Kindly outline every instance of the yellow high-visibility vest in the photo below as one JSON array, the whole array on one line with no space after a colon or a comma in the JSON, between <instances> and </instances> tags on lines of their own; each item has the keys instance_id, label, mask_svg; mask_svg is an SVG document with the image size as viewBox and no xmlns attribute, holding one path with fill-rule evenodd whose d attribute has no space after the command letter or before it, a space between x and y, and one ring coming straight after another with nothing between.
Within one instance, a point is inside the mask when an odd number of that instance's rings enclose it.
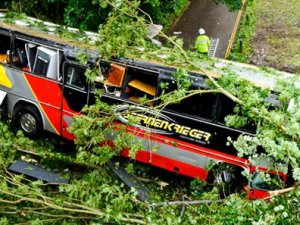
<instances>
[{"instance_id":1,"label":"yellow high-visibility vest","mask_svg":"<svg viewBox=\"0 0 300 225\"><path fill-rule=\"evenodd\" d=\"M210 47L210 40L208 36L204 35L199 35L196 40L195 45L196 49L201 53L207 53Z\"/></svg>"}]
</instances>

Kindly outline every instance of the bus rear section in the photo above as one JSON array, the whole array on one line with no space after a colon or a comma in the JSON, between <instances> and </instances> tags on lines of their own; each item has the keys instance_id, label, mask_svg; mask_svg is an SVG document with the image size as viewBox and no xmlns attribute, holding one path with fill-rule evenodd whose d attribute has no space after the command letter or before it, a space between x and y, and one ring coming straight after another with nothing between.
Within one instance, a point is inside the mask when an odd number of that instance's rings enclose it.
<instances>
[{"instance_id":1,"label":"bus rear section","mask_svg":"<svg viewBox=\"0 0 300 225\"><path fill-rule=\"evenodd\" d=\"M118 65L124 67L122 74L121 82L117 85L112 85L104 88L104 93L101 99L103 101L116 106L115 113L119 114L118 119L118 123L127 124L127 131L135 135L137 139L143 143L144 149L139 150L135 159L173 172L194 178L198 178L204 180L210 179L211 167L212 164L218 165L225 164L235 167L237 172L245 170L249 173L254 173L255 169L265 171L269 169L267 166L258 167L252 164L247 159L237 157L237 153L233 146L228 146L228 136L235 140L240 134L253 136L256 128L252 123L240 129L229 128L225 124L225 117L233 113L235 103L224 95L212 93L206 94L195 94L174 104L166 105L163 110L156 110L155 107L159 106L160 102L158 98L162 91L159 84L168 82L169 92L175 90L176 83L172 74L174 70L166 68L159 68L152 71L142 66ZM234 177L239 184L243 179L245 187L250 186L252 191L247 193L249 198L261 198L263 194L268 195L267 189L255 187L245 179L229 170L225 169L215 176L222 177L223 181L233 182L226 178ZM200 75L194 74L190 74L190 78L192 82L191 88L195 90L202 90L206 88L204 79ZM133 117L137 123L128 125L128 118ZM124 149L121 154L128 157L128 149ZM283 180L285 175L280 173Z\"/></svg>"}]
</instances>

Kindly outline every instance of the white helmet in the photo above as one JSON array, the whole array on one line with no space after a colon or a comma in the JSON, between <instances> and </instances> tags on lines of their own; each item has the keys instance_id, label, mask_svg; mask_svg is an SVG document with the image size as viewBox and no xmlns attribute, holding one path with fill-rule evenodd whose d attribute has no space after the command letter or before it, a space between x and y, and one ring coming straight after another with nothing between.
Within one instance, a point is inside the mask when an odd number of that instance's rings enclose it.
<instances>
[{"instance_id":1,"label":"white helmet","mask_svg":"<svg viewBox=\"0 0 300 225\"><path fill-rule=\"evenodd\" d=\"M205 34L205 31L202 27L201 29L200 27L199 32L200 35Z\"/></svg>"}]
</instances>

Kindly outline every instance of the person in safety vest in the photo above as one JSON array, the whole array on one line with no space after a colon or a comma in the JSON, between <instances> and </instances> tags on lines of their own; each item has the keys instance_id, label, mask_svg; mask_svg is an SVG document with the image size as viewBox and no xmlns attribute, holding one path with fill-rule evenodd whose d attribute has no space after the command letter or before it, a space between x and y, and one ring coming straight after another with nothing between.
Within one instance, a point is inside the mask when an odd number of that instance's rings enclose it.
<instances>
[{"instance_id":1,"label":"person in safety vest","mask_svg":"<svg viewBox=\"0 0 300 225\"><path fill-rule=\"evenodd\" d=\"M198 52L205 54L207 54L210 47L211 42L209 37L205 35L205 30L202 28L199 29L199 34L200 34L197 38L195 42L195 48L196 48Z\"/></svg>"}]
</instances>

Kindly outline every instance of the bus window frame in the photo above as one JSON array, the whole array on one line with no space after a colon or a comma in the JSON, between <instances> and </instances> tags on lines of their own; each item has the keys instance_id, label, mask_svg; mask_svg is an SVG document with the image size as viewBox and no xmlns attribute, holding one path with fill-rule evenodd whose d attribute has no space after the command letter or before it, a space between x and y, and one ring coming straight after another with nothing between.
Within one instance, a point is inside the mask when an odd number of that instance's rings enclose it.
<instances>
[{"instance_id":1,"label":"bus window frame","mask_svg":"<svg viewBox=\"0 0 300 225\"><path fill-rule=\"evenodd\" d=\"M49 76L44 76L40 74L35 73L32 71L26 71L26 73L27 73L53 81L57 82L62 83L63 69L62 65L61 65L64 61L63 57L64 55L62 49L61 49L58 47L48 44L49 45L42 43L44 42L46 42L41 39L40 41L30 39L30 36L26 35L16 32L11 32L11 51L13 50L14 52L15 48L15 44L17 40L28 43L37 45L38 47L41 46L55 51L58 53L57 56L57 68L56 66L57 74L57 79L53 79L48 77ZM21 71L25 71L23 69L17 66L13 65L13 63L9 63L12 67ZM12 54L9 56L12 57ZM62 55L61 59L60 56L60 55Z\"/></svg>"},{"instance_id":2,"label":"bus window frame","mask_svg":"<svg viewBox=\"0 0 300 225\"><path fill-rule=\"evenodd\" d=\"M222 112L224 105L226 108L226 104L224 104L224 98L228 98L227 96L221 93L218 93L217 96L217 100L214 123L217 125L221 126L235 130L237 130L243 133L254 134L255 134L256 130L256 128L253 130L249 129L246 127L234 128L236 127L230 127L226 126L226 122L225 121L223 122L221 121L222 117ZM235 115L234 110L234 109L236 106L235 104L232 109L232 113L226 114L228 115L224 116L224 121L225 119L225 117L229 115Z\"/></svg>"},{"instance_id":3,"label":"bus window frame","mask_svg":"<svg viewBox=\"0 0 300 225\"><path fill-rule=\"evenodd\" d=\"M79 63L75 61L69 60L65 60L67 61L63 62L62 69L62 82L63 86L66 86L74 90L76 90L86 94L89 93L90 93L90 86L89 82L86 81L85 88L81 88L77 86L71 84L67 84L66 81L67 76L66 71L67 67L66 66L67 64L72 65L74 65L85 70L89 67Z\"/></svg>"},{"instance_id":4,"label":"bus window frame","mask_svg":"<svg viewBox=\"0 0 300 225\"><path fill-rule=\"evenodd\" d=\"M167 106L166 106L164 110L169 111L169 112L174 114L181 115L187 118L192 118L196 120L207 121L205 122L215 123L215 118L217 106L218 98L218 96L215 96L214 100L214 104L213 102L211 108L210 116L209 118L194 114L184 112L172 109ZM163 80L163 82L167 81L168 83L172 82L171 78L170 80ZM176 105L180 105L182 103L176 103ZM208 93L211 94L213 95L213 93ZM201 95L201 94L197 94L197 95ZM161 80L158 81L161 82ZM203 94L203 95L207 95L205 94ZM159 88L161 89L160 86ZM191 97L193 97L192 95ZM159 87L159 84L158 85Z\"/></svg>"},{"instance_id":5,"label":"bus window frame","mask_svg":"<svg viewBox=\"0 0 300 225\"><path fill-rule=\"evenodd\" d=\"M88 105L88 103L90 99L90 95L91 93L89 89L90 89L90 83L86 81L86 84L85 89L80 88L66 83L66 78L67 74L66 73L67 65L70 65L74 67L79 67L84 69L85 70L89 67L72 60L67 60L63 62L62 69L63 74L62 81L62 91L64 98L68 98L67 96L79 94L85 96L81 98L77 98L75 102L70 98L69 97L69 101L71 100L73 102L69 102L69 106L72 111L77 113L79 113L84 105ZM69 93L68 89L69 90L71 91ZM65 110L63 107L63 111Z\"/></svg>"}]
</instances>

